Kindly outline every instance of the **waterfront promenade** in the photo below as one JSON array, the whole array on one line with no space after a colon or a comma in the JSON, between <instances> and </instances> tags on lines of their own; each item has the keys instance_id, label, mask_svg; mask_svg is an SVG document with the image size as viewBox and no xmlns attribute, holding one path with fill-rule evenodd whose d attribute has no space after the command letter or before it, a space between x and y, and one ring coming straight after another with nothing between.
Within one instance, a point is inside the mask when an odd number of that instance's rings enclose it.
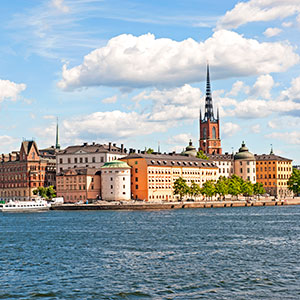
<instances>
[{"instance_id":1,"label":"waterfront promenade","mask_svg":"<svg viewBox=\"0 0 300 300\"><path fill-rule=\"evenodd\" d=\"M51 210L152 210L173 209L196 208L210 208L233 207L241 207L264 206L273 206L296 205L300 205L300 197L295 198L289 198L275 201L268 199L263 199L251 201L239 200L213 201L185 202L164 202L160 203L148 202L129 202L123 203L113 202L113 203L101 201L97 203L91 204L69 204L55 205L51 207Z\"/></svg>"}]
</instances>

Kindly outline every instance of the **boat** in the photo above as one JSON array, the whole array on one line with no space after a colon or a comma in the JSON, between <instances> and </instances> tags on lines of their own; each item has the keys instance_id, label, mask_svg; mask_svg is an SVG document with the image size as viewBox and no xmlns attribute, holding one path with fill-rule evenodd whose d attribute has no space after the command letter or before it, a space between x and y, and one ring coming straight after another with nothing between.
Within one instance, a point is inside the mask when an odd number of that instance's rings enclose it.
<instances>
[{"instance_id":1,"label":"boat","mask_svg":"<svg viewBox=\"0 0 300 300\"><path fill-rule=\"evenodd\" d=\"M42 199L33 199L29 201L21 201L11 200L7 202L3 203L2 201L0 204L0 212L34 212L45 211L49 210L50 206L51 206L46 200Z\"/></svg>"}]
</instances>

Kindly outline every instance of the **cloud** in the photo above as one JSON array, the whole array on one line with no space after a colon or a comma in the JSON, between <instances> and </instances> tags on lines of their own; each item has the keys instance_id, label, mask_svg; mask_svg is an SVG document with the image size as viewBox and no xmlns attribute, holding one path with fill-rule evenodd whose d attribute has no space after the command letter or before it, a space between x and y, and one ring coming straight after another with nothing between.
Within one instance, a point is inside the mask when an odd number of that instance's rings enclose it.
<instances>
[{"instance_id":1,"label":"cloud","mask_svg":"<svg viewBox=\"0 0 300 300\"><path fill-rule=\"evenodd\" d=\"M52 5L61 12L66 13L67 13L71 10L70 9L69 7L65 5L63 0L52 0Z\"/></svg>"},{"instance_id":2,"label":"cloud","mask_svg":"<svg viewBox=\"0 0 300 300\"><path fill-rule=\"evenodd\" d=\"M56 118L56 116L52 115L45 115L44 114L43 119L50 119L51 120Z\"/></svg>"},{"instance_id":3,"label":"cloud","mask_svg":"<svg viewBox=\"0 0 300 300\"><path fill-rule=\"evenodd\" d=\"M237 28L242 25L246 24L250 22L269 21L277 19L283 19L289 16L295 15L300 12L300 4L298 0L251 0L246 2L240 2L231 10L226 12L226 14L218 21L217 25L217 29L230 29Z\"/></svg>"},{"instance_id":4,"label":"cloud","mask_svg":"<svg viewBox=\"0 0 300 300\"><path fill-rule=\"evenodd\" d=\"M226 122L228 123L224 123L221 129L223 134L224 134L224 136L230 137L234 135L241 129L239 125L231 122Z\"/></svg>"},{"instance_id":5,"label":"cloud","mask_svg":"<svg viewBox=\"0 0 300 300\"><path fill-rule=\"evenodd\" d=\"M297 100L300 102L300 76L291 80L291 86L287 89L281 92L280 99L284 99Z\"/></svg>"},{"instance_id":6,"label":"cloud","mask_svg":"<svg viewBox=\"0 0 300 300\"><path fill-rule=\"evenodd\" d=\"M289 144L294 144L299 145L300 143L300 131L295 131L291 132L276 132L269 134L266 135L267 138L272 138L277 139L283 141L284 141Z\"/></svg>"},{"instance_id":7,"label":"cloud","mask_svg":"<svg viewBox=\"0 0 300 300\"><path fill-rule=\"evenodd\" d=\"M179 86L188 83L196 82L204 79L207 59L210 61L211 71L215 79L222 78L247 76L266 73L283 71L295 64L299 61L299 57L294 51L293 47L287 43L261 43L253 39L247 39L237 33L225 30L216 32L204 42L198 42L190 38L179 42L166 38L156 39L154 35L149 33L138 37L128 34L123 34L109 40L106 46L97 49L85 56L82 64L69 68L67 64L62 65L62 78L58 83L59 88L66 90L73 90L78 88L94 86L109 86L133 88L140 88L152 86L163 87Z\"/></svg>"},{"instance_id":8,"label":"cloud","mask_svg":"<svg viewBox=\"0 0 300 300\"><path fill-rule=\"evenodd\" d=\"M106 98L101 101L103 103L107 103L105 104L110 103L115 103L117 100L117 96L115 96L117 95Z\"/></svg>"},{"instance_id":9,"label":"cloud","mask_svg":"<svg viewBox=\"0 0 300 300\"><path fill-rule=\"evenodd\" d=\"M283 27L287 28L292 26L294 24L291 22L283 22L282 25Z\"/></svg>"},{"instance_id":10,"label":"cloud","mask_svg":"<svg viewBox=\"0 0 300 300\"><path fill-rule=\"evenodd\" d=\"M185 133L181 133L181 134L176 135L169 138L167 141L168 144L186 145L186 147L189 143L189 141L194 139L194 137L190 134Z\"/></svg>"},{"instance_id":11,"label":"cloud","mask_svg":"<svg viewBox=\"0 0 300 300\"><path fill-rule=\"evenodd\" d=\"M271 96L270 91L274 85L274 81L271 75L267 74L268 75L262 75L258 77L253 87L250 91L250 95L252 95L260 97L265 99L269 99Z\"/></svg>"},{"instance_id":12,"label":"cloud","mask_svg":"<svg viewBox=\"0 0 300 300\"><path fill-rule=\"evenodd\" d=\"M254 133L260 133L261 131L261 129L260 124L256 124L256 125L251 126L250 130Z\"/></svg>"},{"instance_id":13,"label":"cloud","mask_svg":"<svg viewBox=\"0 0 300 300\"><path fill-rule=\"evenodd\" d=\"M268 124L269 127L273 129L277 127L277 126L276 122L272 121L269 121Z\"/></svg>"},{"instance_id":14,"label":"cloud","mask_svg":"<svg viewBox=\"0 0 300 300\"><path fill-rule=\"evenodd\" d=\"M6 149L11 148L7 146L11 146L18 142L18 139L14 138L10 136L4 135L5 136L0 136L0 143L2 148L5 147L3 148L7 147L8 148ZM4 151L4 149L0 149L3 151Z\"/></svg>"},{"instance_id":15,"label":"cloud","mask_svg":"<svg viewBox=\"0 0 300 300\"><path fill-rule=\"evenodd\" d=\"M239 80L240 81L236 81L233 85L231 91L226 94L228 96L236 96L240 93L239 92L245 89L245 85L244 82L243 82Z\"/></svg>"},{"instance_id":16,"label":"cloud","mask_svg":"<svg viewBox=\"0 0 300 300\"><path fill-rule=\"evenodd\" d=\"M282 29L278 28L267 28L263 34L267 37L272 37L277 35L281 33L282 31Z\"/></svg>"},{"instance_id":17,"label":"cloud","mask_svg":"<svg viewBox=\"0 0 300 300\"><path fill-rule=\"evenodd\" d=\"M152 122L149 118L149 114L139 114L136 112L124 112L117 110L113 111L107 112L97 112L87 115L72 118L63 122L63 129L66 140L71 141L75 137L85 140L91 138L95 138L100 139L112 137L115 138L127 138L139 135L146 135L158 132L164 132L170 127L172 123L164 122Z\"/></svg>"},{"instance_id":18,"label":"cloud","mask_svg":"<svg viewBox=\"0 0 300 300\"><path fill-rule=\"evenodd\" d=\"M2 102L4 100L9 100L16 101L20 93L26 89L26 85L22 83L20 84L15 83L8 80L1 80L0 78L0 102Z\"/></svg>"}]
</instances>

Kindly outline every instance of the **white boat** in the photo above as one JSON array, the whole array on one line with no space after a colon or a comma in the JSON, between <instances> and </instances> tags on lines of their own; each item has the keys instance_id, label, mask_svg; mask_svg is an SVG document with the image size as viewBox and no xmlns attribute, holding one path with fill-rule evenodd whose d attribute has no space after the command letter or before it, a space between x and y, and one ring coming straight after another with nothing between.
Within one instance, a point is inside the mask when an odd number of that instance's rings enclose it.
<instances>
[{"instance_id":1,"label":"white boat","mask_svg":"<svg viewBox=\"0 0 300 300\"><path fill-rule=\"evenodd\" d=\"M30 201L15 201L11 200L8 202L4 203L0 203L0 211L3 212L32 212L49 210L49 209L51 205L47 203L47 201L40 199L34 200L34 199Z\"/></svg>"}]
</instances>

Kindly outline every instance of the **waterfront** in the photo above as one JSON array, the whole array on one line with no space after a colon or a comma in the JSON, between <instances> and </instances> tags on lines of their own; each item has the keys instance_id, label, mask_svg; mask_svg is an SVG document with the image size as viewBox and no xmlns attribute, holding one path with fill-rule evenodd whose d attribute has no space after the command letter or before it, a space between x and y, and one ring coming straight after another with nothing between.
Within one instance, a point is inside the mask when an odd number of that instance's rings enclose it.
<instances>
[{"instance_id":1,"label":"waterfront","mask_svg":"<svg viewBox=\"0 0 300 300\"><path fill-rule=\"evenodd\" d=\"M54 211L32 214L0 214L0 238L1 247L0 270L0 299L296 299L300 297L300 269L298 261L300 246L300 206L285 206L281 207L264 207L166 210L156 211Z\"/></svg>"}]
</instances>

